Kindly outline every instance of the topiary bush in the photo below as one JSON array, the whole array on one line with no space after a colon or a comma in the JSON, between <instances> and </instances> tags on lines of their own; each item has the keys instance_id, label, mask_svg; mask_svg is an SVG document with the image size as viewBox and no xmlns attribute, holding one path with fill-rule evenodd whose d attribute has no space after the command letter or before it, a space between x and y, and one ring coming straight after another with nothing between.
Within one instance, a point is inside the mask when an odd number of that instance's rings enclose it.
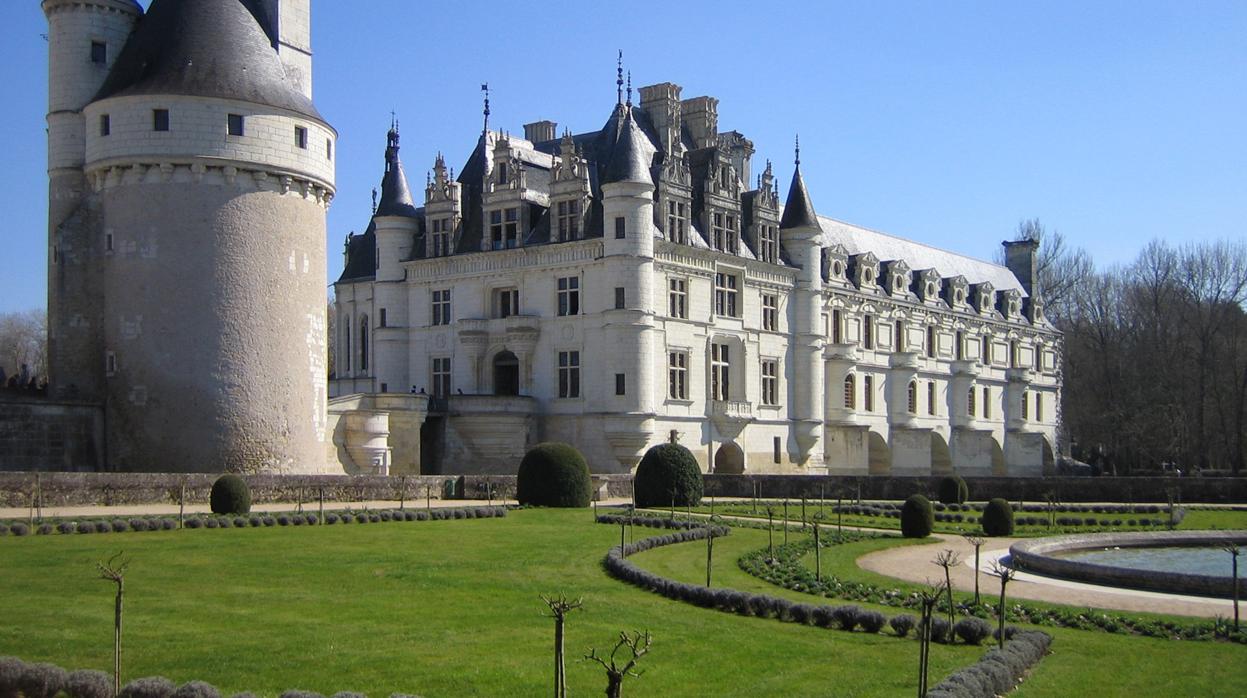
<instances>
[{"instance_id":1,"label":"topiary bush","mask_svg":"<svg viewBox=\"0 0 1247 698\"><path fill-rule=\"evenodd\" d=\"M251 496L249 487L244 479L234 474L225 474L216 480L211 488L210 503L212 512L219 515L227 514L232 515L249 513L251 508Z\"/></svg>"},{"instance_id":2,"label":"topiary bush","mask_svg":"<svg viewBox=\"0 0 1247 698\"><path fill-rule=\"evenodd\" d=\"M49 663L38 663L36 664L28 664L20 680L20 687L25 698L53 698L64 689L68 681L68 672L60 667Z\"/></svg>"},{"instance_id":3,"label":"topiary bush","mask_svg":"<svg viewBox=\"0 0 1247 698\"><path fill-rule=\"evenodd\" d=\"M191 681L177 688L169 698L222 698L218 689L212 685L201 681Z\"/></svg>"},{"instance_id":4,"label":"topiary bush","mask_svg":"<svg viewBox=\"0 0 1247 698\"><path fill-rule=\"evenodd\" d=\"M640 507L663 507L671 505L674 497L674 506L698 506L703 495L703 480L701 471L692 453L686 447L673 443L665 443L650 448L639 463L634 479L636 504Z\"/></svg>"},{"instance_id":5,"label":"topiary bush","mask_svg":"<svg viewBox=\"0 0 1247 698\"><path fill-rule=\"evenodd\" d=\"M71 698L113 698L113 680L111 676L101 671L95 670L78 670L70 673L64 690Z\"/></svg>"},{"instance_id":6,"label":"topiary bush","mask_svg":"<svg viewBox=\"0 0 1247 698\"><path fill-rule=\"evenodd\" d=\"M25 663L14 657L0 657L0 698L15 698L19 695L21 688L21 681L27 667Z\"/></svg>"},{"instance_id":7,"label":"topiary bush","mask_svg":"<svg viewBox=\"0 0 1247 698\"><path fill-rule=\"evenodd\" d=\"M916 620L914 616L906 614L902 614L892 618L889 622L889 624L898 637L906 637L916 624Z\"/></svg>"},{"instance_id":8,"label":"topiary bush","mask_svg":"<svg viewBox=\"0 0 1247 698\"><path fill-rule=\"evenodd\" d=\"M1010 504L1002 498L993 498L988 503L983 512L981 519L981 525L985 535L994 537L1011 535L1014 530L1014 516Z\"/></svg>"},{"instance_id":9,"label":"topiary bush","mask_svg":"<svg viewBox=\"0 0 1247 698\"><path fill-rule=\"evenodd\" d=\"M924 538L930 536L934 522L934 514L931 502L924 496L920 494L910 495L903 504L900 517L902 535L907 538Z\"/></svg>"},{"instance_id":10,"label":"topiary bush","mask_svg":"<svg viewBox=\"0 0 1247 698\"><path fill-rule=\"evenodd\" d=\"M964 503L968 498L968 487L963 478L956 475L942 477L938 487L938 498L940 502L946 505L959 505Z\"/></svg>"},{"instance_id":11,"label":"topiary bush","mask_svg":"<svg viewBox=\"0 0 1247 698\"><path fill-rule=\"evenodd\" d=\"M570 444L553 442L539 444L527 452L521 462L518 471L516 496L520 504L567 508L579 508L589 506L591 498L591 480L588 467L582 454Z\"/></svg>"},{"instance_id":12,"label":"topiary bush","mask_svg":"<svg viewBox=\"0 0 1247 698\"><path fill-rule=\"evenodd\" d=\"M957 621L953 627L953 631L965 644L978 645L984 640L992 634L992 626L986 621L980 618L974 617L968 617Z\"/></svg>"},{"instance_id":13,"label":"topiary bush","mask_svg":"<svg viewBox=\"0 0 1247 698\"><path fill-rule=\"evenodd\" d=\"M175 684L165 677L155 676L136 679L124 685L116 698L170 698L176 688Z\"/></svg>"}]
</instances>

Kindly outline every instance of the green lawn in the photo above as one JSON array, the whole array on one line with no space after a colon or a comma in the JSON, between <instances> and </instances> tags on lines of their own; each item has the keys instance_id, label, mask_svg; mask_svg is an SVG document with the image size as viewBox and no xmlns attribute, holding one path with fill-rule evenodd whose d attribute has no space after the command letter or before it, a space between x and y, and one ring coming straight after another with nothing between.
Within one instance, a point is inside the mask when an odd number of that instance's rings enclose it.
<instances>
[{"instance_id":1,"label":"green lawn","mask_svg":"<svg viewBox=\"0 0 1247 698\"><path fill-rule=\"evenodd\" d=\"M96 577L95 562L122 549L133 560L126 584L125 678L161 674L179 682L200 678L216 685L227 695L244 689L271 696L292 686L327 693L350 689L381 697L397 691L436 696L548 695L553 630L538 594L584 595L586 610L571 617L568 630L569 684L574 695L599 694L606 683L599 667L574 660L590 646L609 648L620 629L650 629L655 637L652 653L643 660L644 676L625 685L627 694L641 696L770 695L777 696L823 695L880 696L903 694L916 663L917 643L882 636L868 637L694 608L607 578L599 561L617 537L617 528L592 524L589 511L515 511L507 519L389 523L344 526L0 538L0 653L77 668L107 669L111 666L112 588ZM739 551L761 544L758 532L738 531L719 545L718 573L757 589L762 585L735 570ZM660 568L675 557L704 572L704 546L696 544L639 555L638 562ZM980 651L960 648L937 653L935 667L943 672L974 660Z\"/></svg>"}]
</instances>

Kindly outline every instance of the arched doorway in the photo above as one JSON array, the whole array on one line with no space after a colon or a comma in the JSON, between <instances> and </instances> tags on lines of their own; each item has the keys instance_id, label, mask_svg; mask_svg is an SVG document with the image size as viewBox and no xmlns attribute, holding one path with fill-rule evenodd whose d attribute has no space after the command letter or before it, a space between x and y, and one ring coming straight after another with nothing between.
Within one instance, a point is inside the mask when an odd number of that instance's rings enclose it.
<instances>
[{"instance_id":1,"label":"arched doorway","mask_svg":"<svg viewBox=\"0 0 1247 698\"><path fill-rule=\"evenodd\" d=\"M494 356L493 367L493 382L495 395L513 396L519 394L519 361L515 354L506 349Z\"/></svg>"},{"instance_id":2,"label":"arched doorway","mask_svg":"<svg viewBox=\"0 0 1247 698\"><path fill-rule=\"evenodd\" d=\"M745 459L743 450L734 442L729 441L722 444L717 451L714 458L714 473L741 474L745 469Z\"/></svg>"},{"instance_id":3,"label":"arched doorway","mask_svg":"<svg viewBox=\"0 0 1247 698\"><path fill-rule=\"evenodd\" d=\"M1042 473L1045 475L1056 475L1056 470L1054 452L1052 447L1047 438L1042 438Z\"/></svg>"},{"instance_id":4,"label":"arched doorway","mask_svg":"<svg viewBox=\"0 0 1247 698\"><path fill-rule=\"evenodd\" d=\"M878 433L872 430L868 434L868 474L886 474L890 471L891 461L890 449L885 439Z\"/></svg>"},{"instance_id":5,"label":"arched doorway","mask_svg":"<svg viewBox=\"0 0 1247 698\"><path fill-rule=\"evenodd\" d=\"M949 448L947 443L940 433L932 431L931 434L931 470L932 474L952 474L953 468Z\"/></svg>"},{"instance_id":6,"label":"arched doorway","mask_svg":"<svg viewBox=\"0 0 1247 698\"><path fill-rule=\"evenodd\" d=\"M1002 448L1000 444L994 437L991 438L992 460L992 474L998 476L1008 475Z\"/></svg>"}]
</instances>

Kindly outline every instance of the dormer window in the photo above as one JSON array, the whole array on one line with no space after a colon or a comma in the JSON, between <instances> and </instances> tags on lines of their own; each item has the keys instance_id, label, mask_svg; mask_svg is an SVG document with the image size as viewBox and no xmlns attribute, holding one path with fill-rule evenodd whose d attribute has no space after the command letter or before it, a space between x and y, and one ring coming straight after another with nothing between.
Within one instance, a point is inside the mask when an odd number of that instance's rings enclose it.
<instances>
[{"instance_id":1,"label":"dormer window","mask_svg":"<svg viewBox=\"0 0 1247 698\"><path fill-rule=\"evenodd\" d=\"M844 264L838 260L834 260L831 265L831 275L836 278L842 277L844 273Z\"/></svg>"},{"instance_id":2,"label":"dormer window","mask_svg":"<svg viewBox=\"0 0 1247 698\"><path fill-rule=\"evenodd\" d=\"M435 257L448 256L451 252L451 224L452 220L449 218L435 218L430 221L431 229L431 245L430 256Z\"/></svg>"},{"instance_id":3,"label":"dormer window","mask_svg":"<svg viewBox=\"0 0 1247 698\"><path fill-rule=\"evenodd\" d=\"M734 215L715 212L712 217L712 232L715 249L733 254L738 254L738 247L736 239L736 220Z\"/></svg>"},{"instance_id":4,"label":"dormer window","mask_svg":"<svg viewBox=\"0 0 1247 698\"><path fill-rule=\"evenodd\" d=\"M563 241L577 240L581 238L580 214L580 203L577 199L568 201L559 201L556 205L558 240Z\"/></svg>"},{"instance_id":5,"label":"dormer window","mask_svg":"<svg viewBox=\"0 0 1247 698\"><path fill-rule=\"evenodd\" d=\"M519 227L518 212L517 207L490 211L490 237L492 249L498 250L515 248L519 246L519 238L518 231Z\"/></svg>"},{"instance_id":6,"label":"dormer window","mask_svg":"<svg viewBox=\"0 0 1247 698\"><path fill-rule=\"evenodd\" d=\"M688 214L686 202L681 201L667 200L667 231L668 240L680 244L688 244Z\"/></svg>"},{"instance_id":7,"label":"dormer window","mask_svg":"<svg viewBox=\"0 0 1247 698\"><path fill-rule=\"evenodd\" d=\"M503 162L498 164L497 171L497 182L500 184L506 184L508 180L507 177L508 172L507 163Z\"/></svg>"},{"instance_id":8,"label":"dormer window","mask_svg":"<svg viewBox=\"0 0 1247 698\"><path fill-rule=\"evenodd\" d=\"M778 228L773 225L763 224L759 226L759 253L762 261L774 264L778 262Z\"/></svg>"},{"instance_id":9,"label":"dormer window","mask_svg":"<svg viewBox=\"0 0 1247 698\"><path fill-rule=\"evenodd\" d=\"M893 293L897 295L903 294L905 290L905 278L903 274L895 274L893 277Z\"/></svg>"}]
</instances>

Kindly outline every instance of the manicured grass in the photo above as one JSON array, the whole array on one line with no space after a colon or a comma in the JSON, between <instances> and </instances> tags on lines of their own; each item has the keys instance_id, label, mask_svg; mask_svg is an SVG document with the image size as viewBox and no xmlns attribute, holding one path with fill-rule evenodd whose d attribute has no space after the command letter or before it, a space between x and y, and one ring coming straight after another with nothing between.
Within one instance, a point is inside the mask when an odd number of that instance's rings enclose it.
<instances>
[{"instance_id":1,"label":"manicured grass","mask_svg":"<svg viewBox=\"0 0 1247 698\"><path fill-rule=\"evenodd\" d=\"M589 511L518 511L503 519L289 528L239 529L6 538L0 543L0 653L77 668L109 669L112 649L112 586L96 578L95 563L123 549L132 562L126 581L125 678L162 674L179 683L198 678L217 685L225 695L248 689L269 697L294 686L326 693L351 689L382 697L396 690L428 696L545 695L549 692L553 628L538 594L566 593L584 597L585 611L573 615L568 625L568 678L573 695L598 694L606 683L599 667L575 660L591 646L609 649L620 630L649 629L656 638L642 678L628 680L629 696L774 695L826 695L887 696L908 692L917 658L917 643L737 616L668 600L609 578L600 567L604 552L619 539L617 527L591 524ZM738 531L720 543L717 567L723 578L758 588L762 584L734 570L739 551L760 545L758 532ZM695 543L638 556L640 564L704 570L704 547ZM933 667L944 674L977 658L982 649L960 648L936 653ZM637 537L658 532L637 528Z\"/></svg>"}]
</instances>

